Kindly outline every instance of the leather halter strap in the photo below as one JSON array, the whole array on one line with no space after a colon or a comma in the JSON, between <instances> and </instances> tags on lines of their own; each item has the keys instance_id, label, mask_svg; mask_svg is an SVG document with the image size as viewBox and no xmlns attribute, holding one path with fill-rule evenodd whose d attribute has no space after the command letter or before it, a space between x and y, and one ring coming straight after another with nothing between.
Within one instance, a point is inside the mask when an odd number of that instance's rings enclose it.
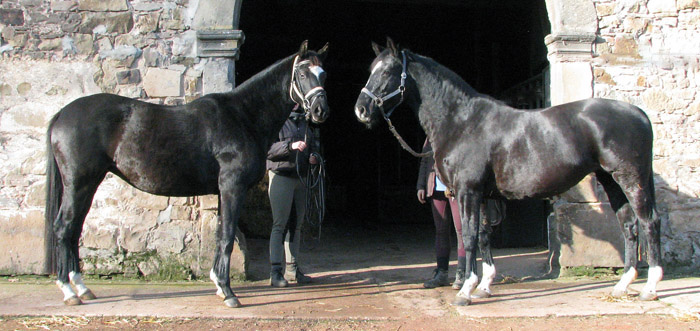
<instances>
[{"instance_id":1,"label":"leather halter strap","mask_svg":"<svg viewBox=\"0 0 700 331\"><path fill-rule=\"evenodd\" d=\"M302 93L301 89L298 85L296 78L296 74L299 66L307 64L311 62L308 60L306 60L299 62L299 56L297 55L294 60L291 79L289 95L292 101L298 104L300 103L295 100L294 95L296 95L301 101L301 105L304 110L306 115L308 116L310 110L311 104L311 100L318 95L325 94L325 89L321 86L317 86L312 88L308 91L306 93Z\"/></svg>"}]
</instances>

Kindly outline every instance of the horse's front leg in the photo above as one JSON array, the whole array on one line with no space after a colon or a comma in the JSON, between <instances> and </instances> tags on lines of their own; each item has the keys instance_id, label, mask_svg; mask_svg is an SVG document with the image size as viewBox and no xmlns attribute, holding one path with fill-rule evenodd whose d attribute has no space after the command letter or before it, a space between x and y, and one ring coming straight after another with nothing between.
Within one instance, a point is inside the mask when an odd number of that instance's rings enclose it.
<instances>
[{"instance_id":1,"label":"horse's front leg","mask_svg":"<svg viewBox=\"0 0 700 331\"><path fill-rule=\"evenodd\" d=\"M496 275L496 271L490 245L490 241L492 232L491 220L488 216L487 209L489 207L486 199L481 205L481 216L478 239L479 247L482 257L482 277L481 281L475 290L471 294L472 297L477 298L487 298L491 296L491 292L490 287Z\"/></svg>"},{"instance_id":2,"label":"horse's front leg","mask_svg":"<svg viewBox=\"0 0 700 331\"><path fill-rule=\"evenodd\" d=\"M482 197L482 193L471 190L458 190L458 196L460 208L460 214L462 222L462 236L465 250L466 266L465 275L467 277L463 286L457 294L455 299L452 304L460 306L465 306L471 303L471 294L478 282L478 277L476 273L476 259L477 247L479 232L480 208Z\"/></svg>"},{"instance_id":3,"label":"horse's front leg","mask_svg":"<svg viewBox=\"0 0 700 331\"><path fill-rule=\"evenodd\" d=\"M236 308L242 305L230 287L230 257L234 246L237 224L245 196L246 190L245 186L239 183L237 178L220 178L219 183L220 188L219 201L219 213L217 231L217 245L215 253L213 267L210 273L210 277L217 287L217 295L222 296L226 306Z\"/></svg>"}]
</instances>

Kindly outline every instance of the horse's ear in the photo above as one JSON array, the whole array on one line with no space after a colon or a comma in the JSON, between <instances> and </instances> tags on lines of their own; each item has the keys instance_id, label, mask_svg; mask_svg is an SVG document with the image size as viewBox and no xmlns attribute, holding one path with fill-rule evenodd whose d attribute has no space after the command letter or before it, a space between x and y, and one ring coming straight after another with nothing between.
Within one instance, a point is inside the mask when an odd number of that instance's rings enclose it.
<instances>
[{"instance_id":1,"label":"horse's ear","mask_svg":"<svg viewBox=\"0 0 700 331\"><path fill-rule=\"evenodd\" d=\"M298 54L300 57L306 55L308 51L308 40L304 40L306 41L303 41L298 52Z\"/></svg>"},{"instance_id":2,"label":"horse's ear","mask_svg":"<svg viewBox=\"0 0 700 331\"><path fill-rule=\"evenodd\" d=\"M326 58L329 45L328 41L322 48L317 51L317 54L321 61L325 60L325 58Z\"/></svg>"},{"instance_id":3,"label":"horse's ear","mask_svg":"<svg viewBox=\"0 0 700 331\"><path fill-rule=\"evenodd\" d=\"M398 56L398 48L394 42L390 37L387 37L387 48L389 48L394 56Z\"/></svg>"},{"instance_id":4,"label":"horse's ear","mask_svg":"<svg viewBox=\"0 0 700 331\"><path fill-rule=\"evenodd\" d=\"M376 43L372 41L372 47L374 51L376 56L380 56L379 55L382 51L383 50L381 46L380 46Z\"/></svg>"}]
</instances>

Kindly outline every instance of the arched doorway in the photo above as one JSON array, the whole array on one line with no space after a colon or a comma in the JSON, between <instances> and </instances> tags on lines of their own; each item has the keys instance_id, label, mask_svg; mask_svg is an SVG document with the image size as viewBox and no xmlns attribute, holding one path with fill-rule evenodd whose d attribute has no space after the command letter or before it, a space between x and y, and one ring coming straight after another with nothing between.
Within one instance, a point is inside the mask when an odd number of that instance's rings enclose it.
<instances>
[{"instance_id":1,"label":"arched doorway","mask_svg":"<svg viewBox=\"0 0 700 331\"><path fill-rule=\"evenodd\" d=\"M276 60L293 52L302 40L309 39L313 48L328 42L332 45L325 66L328 72L327 90L333 113L328 122L321 127L329 180L329 222L336 220L350 226L381 227L401 223L433 224L430 210L416 201L415 188L419 160L404 152L385 127L369 131L356 121L352 108L359 92L368 77L368 67L374 56L370 46L371 40L382 44L388 35L402 46L431 57L455 71L480 92L500 97L517 85L547 71L548 63L544 37L551 32L544 0L474 1L412 1L408 3L388 0L363 0L336 2L329 6L325 1L274 0L262 2L242 2L238 27L246 34L246 42L236 66L237 81L243 81ZM496 234L496 245L521 246L546 245L546 230L547 204L541 201L514 201L509 212L510 221ZM391 119L411 146L419 148L425 137L413 115L406 109L398 108ZM532 89L520 93L535 93Z\"/></svg>"}]
</instances>

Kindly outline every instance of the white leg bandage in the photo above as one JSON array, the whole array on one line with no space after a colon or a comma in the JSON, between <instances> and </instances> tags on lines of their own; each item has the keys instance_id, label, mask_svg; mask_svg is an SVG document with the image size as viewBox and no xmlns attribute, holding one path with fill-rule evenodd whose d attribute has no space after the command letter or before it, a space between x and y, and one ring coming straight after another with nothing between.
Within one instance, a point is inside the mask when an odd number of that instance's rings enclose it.
<instances>
[{"instance_id":1,"label":"white leg bandage","mask_svg":"<svg viewBox=\"0 0 700 331\"><path fill-rule=\"evenodd\" d=\"M70 281L75 287L78 292L78 295L81 296L90 290L85 286L85 285L82 279L81 273L77 273L72 271L69 273L69 277Z\"/></svg>"},{"instance_id":2,"label":"white leg bandage","mask_svg":"<svg viewBox=\"0 0 700 331\"><path fill-rule=\"evenodd\" d=\"M620 280L614 287L613 293L626 293L627 291L628 286L635 280L636 280L638 274L636 268L630 268L621 278Z\"/></svg>"},{"instance_id":3,"label":"white leg bandage","mask_svg":"<svg viewBox=\"0 0 700 331\"><path fill-rule=\"evenodd\" d=\"M210 272L210 280L212 280L216 286L217 290L217 291L216 295L220 297L225 298L223 291L219 285L218 278L215 273L213 269L211 269Z\"/></svg>"},{"instance_id":4,"label":"white leg bandage","mask_svg":"<svg viewBox=\"0 0 700 331\"><path fill-rule=\"evenodd\" d=\"M482 266L482 279L477 288L491 295L490 286L495 278L496 273L496 269L494 265L490 265L483 261Z\"/></svg>"},{"instance_id":5,"label":"white leg bandage","mask_svg":"<svg viewBox=\"0 0 700 331\"><path fill-rule=\"evenodd\" d=\"M648 273L648 278L646 284L643 289L643 292L655 295L656 293L656 287L658 283L662 280L663 276L663 270L661 266L657 266L655 267L650 267Z\"/></svg>"},{"instance_id":6,"label":"white leg bandage","mask_svg":"<svg viewBox=\"0 0 700 331\"><path fill-rule=\"evenodd\" d=\"M470 295L473 290L476 286L478 282L478 277L475 272L472 271L472 272L469 277L465 282L462 288L457 294L457 296L464 297L462 298L470 299Z\"/></svg>"},{"instance_id":7,"label":"white leg bandage","mask_svg":"<svg viewBox=\"0 0 700 331\"><path fill-rule=\"evenodd\" d=\"M64 301L74 297L77 297L75 293L71 287L69 283L64 283L57 279L56 284L63 293L64 295Z\"/></svg>"}]
</instances>

